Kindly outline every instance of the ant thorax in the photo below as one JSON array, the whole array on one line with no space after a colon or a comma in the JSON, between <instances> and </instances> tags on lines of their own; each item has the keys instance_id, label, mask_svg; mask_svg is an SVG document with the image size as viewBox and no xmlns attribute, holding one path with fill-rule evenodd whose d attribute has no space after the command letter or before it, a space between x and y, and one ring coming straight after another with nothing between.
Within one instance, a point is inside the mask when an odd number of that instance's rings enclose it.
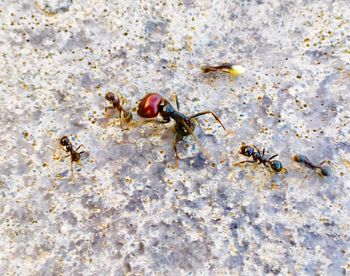
<instances>
[{"instance_id":1,"label":"ant thorax","mask_svg":"<svg viewBox=\"0 0 350 276\"><path fill-rule=\"evenodd\" d=\"M72 151L71 153L71 157L72 161L75 161L76 162L80 160L80 153L76 152L77 151Z\"/></svg>"},{"instance_id":2,"label":"ant thorax","mask_svg":"<svg viewBox=\"0 0 350 276\"><path fill-rule=\"evenodd\" d=\"M253 159L256 161L261 159L262 157L259 152L254 152L253 155Z\"/></svg>"},{"instance_id":3,"label":"ant thorax","mask_svg":"<svg viewBox=\"0 0 350 276\"><path fill-rule=\"evenodd\" d=\"M163 104L159 107L161 108L160 112L163 117L172 117L173 114L178 112L174 109L174 108L168 101L164 100ZM176 119L174 118L173 118L174 120Z\"/></svg>"}]
</instances>

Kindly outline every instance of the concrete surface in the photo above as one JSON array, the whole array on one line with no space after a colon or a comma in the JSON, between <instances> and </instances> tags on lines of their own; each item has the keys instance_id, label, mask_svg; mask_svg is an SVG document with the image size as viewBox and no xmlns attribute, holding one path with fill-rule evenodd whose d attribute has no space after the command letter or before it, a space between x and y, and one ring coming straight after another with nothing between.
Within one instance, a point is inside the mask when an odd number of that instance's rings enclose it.
<instances>
[{"instance_id":1,"label":"concrete surface","mask_svg":"<svg viewBox=\"0 0 350 276\"><path fill-rule=\"evenodd\" d=\"M346 0L322 1L311 0L171 1L103 1L40 0L36 1L0 1L0 141L0 270L3 275L287 275L349 275L350 159L350 35L350 2ZM135 121L121 131L118 120L106 117L104 95L108 90L124 96L126 108L136 111L137 103L146 93L157 92L172 100L175 93L179 96L182 112L189 114L204 110L214 110L227 128L227 133L209 116L201 117L196 133L203 150L189 137L179 144L180 166L176 169L172 142L172 124L151 123L136 127L140 119L135 115ZM272 174L265 166L248 164L233 167L234 163L246 159L237 152L243 143L267 149L268 155L277 154L288 173ZM203 75L200 70L200 65L230 62L244 66L247 72L235 80L224 74ZM69 159L58 143L63 134L69 136L76 148L80 143L88 153L71 175ZM291 160L291 156L301 152L315 162L331 159L332 176L325 178Z\"/></svg>"}]
</instances>

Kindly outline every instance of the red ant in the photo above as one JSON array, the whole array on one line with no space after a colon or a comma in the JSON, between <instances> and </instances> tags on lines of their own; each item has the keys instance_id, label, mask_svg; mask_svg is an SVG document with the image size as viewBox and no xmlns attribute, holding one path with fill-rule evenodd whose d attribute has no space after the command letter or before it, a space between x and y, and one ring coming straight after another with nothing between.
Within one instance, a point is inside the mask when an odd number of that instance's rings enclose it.
<instances>
[{"instance_id":1,"label":"red ant","mask_svg":"<svg viewBox=\"0 0 350 276\"><path fill-rule=\"evenodd\" d=\"M282 164L280 161L275 160L271 161L271 160L277 156L279 155L277 154L276 154L269 158L265 157L265 147L263 150L261 155L260 151L254 146L247 146L243 145L240 150L240 154L241 154L248 157L252 157L254 159L252 160L248 160L239 162L233 165L235 166L239 164L246 163L255 163L260 162L257 164L262 164L266 167L270 166L275 172L279 172L283 169Z\"/></svg>"},{"instance_id":2,"label":"red ant","mask_svg":"<svg viewBox=\"0 0 350 276\"><path fill-rule=\"evenodd\" d=\"M139 104L137 113L140 117L147 118L154 118L160 115L163 119L162 123L169 123L172 118L175 122L174 133L173 145L176 157L176 166L178 166L179 157L176 145L177 141L181 140L184 136L192 135L195 128L195 123L193 119L206 114L210 114L219 122L221 126L225 129L224 125L222 123L219 118L214 112L210 111L206 111L200 112L190 116L188 116L180 112L175 110L168 100L164 99L160 94L154 93L150 93L143 98ZM179 111L179 102L176 96L176 106Z\"/></svg>"},{"instance_id":3,"label":"red ant","mask_svg":"<svg viewBox=\"0 0 350 276\"><path fill-rule=\"evenodd\" d=\"M79 148L83 145L79 145L79 146L75 151L72 144L67 136L63 136L60 141L61 146L66 147L62 149L65 151L70 153L68 154L70 155L65 156L65 158L70 156L71 158L71 170L73 173L73 162L75 162L79 164L80 166L81 154L86 152L84 151L78 152Z\"/></svg>"},{"instance_id":4,"label":"red ant","mask_svg":"<svg viewBox=\"0 0 350 276\"><path fill-rule=\"evenodd\" d=\"M309 160L306 156L302 155L295 155L293 158L294 161L304 164L307 168L309 168L313 170L315 170L319 169L322 176L328 176L331 174L330 169L329 167L325 166L320 166L324 163L328 161L324 161L322 162L318 165L316 165Z\"/></svg>"},{"instance_id":5,"label":"red ant","mask_svg":"<svg viewBox=\"0 0 350 276\"><path fill-rule=\"evenodd\" d=\"M107 112L110 110L115 110L117 111L119 115L120 125L121 129L123 129L122 122L124 119L126 122L130 122L132 119L132 113L126 110L122 107L121 101L119 97L110 92L109 92L105 95L105 99L111 103L113 105L105 108L105 112Z\"/></svg>"}]
</instances>

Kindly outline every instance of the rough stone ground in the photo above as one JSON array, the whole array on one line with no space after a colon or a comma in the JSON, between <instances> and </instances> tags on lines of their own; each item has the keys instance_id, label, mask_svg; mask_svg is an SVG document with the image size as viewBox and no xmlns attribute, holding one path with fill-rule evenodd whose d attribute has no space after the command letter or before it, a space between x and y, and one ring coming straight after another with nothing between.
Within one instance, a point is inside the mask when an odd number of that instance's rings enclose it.
<instances>
[{"instance_id":1,"label":"rough stone ground","mask_svg":"<svg viewBox=\"0 0 350 276\"><path fill-rule=\"evenodd\" d=\"M35 1L0 1L0 173L0 270L3 275L191 275L195 274L212 275L346 275L350 273L349 249L350 185L350 111L350 1L277 0L225 1L190 0L178 1L125 1L39 0ZM222 130L210 116L201 117L196 133L206 154L201 153L191 137L180 143L181 166L175 169L172 145L172 125L152 123L137 127L130 125L122 132L116 119L105 117L104 109L107 105L104 96L108 90L126 97L125 107L134 108L146 92L159 92L171 100L176 92L180 100L182 112L190 114L204 110L213 110L218 114L229 131ZM288 173L275 175L263 166L245 165L233 167L234 163L245 159L238 152L242 142L266 148L270 155L277 153ZM69 162L59 144L59 138L67 134L76 146L83 144L88 154L72 176ZM244 66L248 71L236 81L226 75L202 75L200 65L233 62ZM327 159L333 161L331 177L324 178L292 161L294 153L303 153L316 162ZM141 120L135 115L135 123Z\"/></svg>"}]
</instances>

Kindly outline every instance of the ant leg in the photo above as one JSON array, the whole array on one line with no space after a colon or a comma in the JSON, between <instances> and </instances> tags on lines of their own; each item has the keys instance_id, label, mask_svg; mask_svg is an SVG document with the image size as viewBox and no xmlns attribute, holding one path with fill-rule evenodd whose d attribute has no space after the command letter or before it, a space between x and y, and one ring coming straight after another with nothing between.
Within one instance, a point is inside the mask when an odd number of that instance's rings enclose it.
<instances>
[{"instance_id":1,"label":"ant leg","mask_svg":"<svg viewBox=\"0 0 350 276\"><path fill-rule=\"evenodd\" d=\"M74 151L78 151L81 146L83 146L83 144L79 145L77 149Z\"/></svg>"},{"instance_id":2,"label":"ant leg","mask_svg":"<svg viewBox=\"0 0 350 276\"><path fill-rule=\"evenodd\" d=\"M108 106L110 107L106 107L105 110L106 113L110 111L110 110L114 110L114 107L112 106Z\"/></svg>"},{"instance_id":3,"label":"ant leg","mask_svg":"<svg viewBox=\"0 0 350 276\"><path fill-rule=\"evenodd\" d=\"M123 120L127 123L129 123L132 119L132 113L127 111L128 110L124 110L123 108Z\"/></svg>"},{"instance_id":4,"label":"ant leg","mask_svg":"<svg viewBox=\"0 0 350 276\"><path fill-rule=\"evenodd\" d=\"M306 173L306 174L301 182L302 185L306 179L308 175L308 173Z\"/></svg>"},{"instance_id":5,"label":"ant leg","mask_svg":"<svg viewBox=\"0 0 350 276\"><path fill-rule=\"evenodd\" d=\"M319 165L320 166L325 163L328 163L330 165L334 165L332 161L328 160L326 160L322 161Z\"/></svg>"},{"instance_id":6,"label":"ant leg","mask_svg":"<svg viewBox=\"0 0 350 276\"><path fill-rule=\"evenodd\" d=\"M200 112L189 117L192 118L193 118L201 116L206 114L210 114L214 117L217 122L219 122L223 129L226 130L226 129L219 118L214 112L210 111L202 111L204 112Z\"/></svg>"},{"instance_id":7,"label":"ant leg","mask_svg":"<svg viewBox=\"0 0 350 276\"><path fill-rule=\"evenodd\" d=\"M64 148L63 147L62 145L61 148L66 152L70 152Z\"/></svg>"},{"instance_id":8,"label":"ant leg","mask_svg":"<svg viewBox=\"0 0 350 276\"><path fill-rule=\"evenodd\" d=\"M268 161L273 159L274 158L278 156L278 154L276 154L274 155L268 159Z\"/></svg>"},{"instance_id":9,"label":"ant leg","mask_svg":"<svg viewBox=\"0 0 350 276\"><path fill-rule=\"evenodd\" d=\"M249 160L245 160L247 161L243 161L233 164L233 166L236 166L240 164L247 163L257 163L255 161Z\"/></svg>"},{"instance_id":10,"label":"ant leg","mask_svg":"<svg viewBox=\"0 0 350 276\"><path fill-rule=\"evenodd\" d=\"M132 113L124 109L122 105L124 103L124 99L122 97L121 102L119 108L120 112L119 115L120 125L122 130L123 128L123 122L129 123L132 119Z\"/></svg>"},{"instance_id":11,"label":"ant leg","mask_svg":"<svg viewBox=\"0 0 350 276\"><path fill-rule=\"evenodd\" d=\"M178 169L179 163L179 158L177 149L176 145L178 137L178 135L176 131L174 130L173 142L173 146L175 153L176 161L175 165Z\"/></svg>"},{"instance_id":12,"label":"ant leg","mask_svg":"<svg viewBox=\"0 0 350 276\"><path fill-rule=\"evenodd\" d=\"M169 123L170 121L170 117L163 117L163 120L159 123L166 124L164 123Z\"/></svg>"},{"instance_id":13,"label":"ant leg","mask_svg":"<svg viewBox=\"0 0 350 276\"><path fill-rule=\"evenodd\" d=\"M105 115L107 119L113 118L111 117L114 116L116 113L117 112L114 106L109 106L105 108Z\"/></svg>"},{"instance_id":14,"label":"ant leg","mask_svg":"<svg viewBox=\"0 0 350 276\"><path fill-rule=\"evenodd\" d=\"M78 152L79 155L80 155L84 153L86 154L85 157L88 157L89 155L89 153L85 151ZM81 162L80 156L79 159L79 160L80 161L76 162L80 165L81 165L81 163L80 164L78 163Z\"/></svg>"},{"instance_id":15,"label":"ant leg","mask_svg":"<svg viewBox=\"0 0 350 276\"><path fill-rule=\"evenodd\" d=\"M193 138L199 149L199 151L201 151L204 155L205 157L209 159L209 154L205 151L203 147L199 141L197 137L193 132L193 131L186 122L182 119L180 119L183 125L186 130ZM176 128L176 124L175 127ZM176 133L176 129L175 130Z\"/></svg>"},{"instance_id":16,"label":"ant leg","mask_svg":"<svg viewBox=\"0 0 350 276\"><path fill-rule=\"evenodd\" d=\"M71 155L70 154L64 157L65 158L72 156Z\"/></svg>"},{"instance_id":17,"label":"ant leg","mask_svg":"<svg viewBox=\"0 0 350 276\"><path fill-rule=\"evenodd\" d=\"M204 149L203 149L201 144L196 136L193 132L193 131L189 126L184 120L180 119L182 121L183 125L188 133L190 133L191 137L192 136L196 143L199 147L202 152L204 152ZM176 124L175 127L176 129ZM176 133L176 130L175 131Z\"/></svg>"},{"instance_id":18,"label":"ant leg","mask_svg":"<svg viewBox=\"0 0 350 276\"><path fill-rule=\"evenodd\" d=\"M177 108L178 112L180 108L178 98L176 93L174 96Z\"/></svg>"},{"instance_id":19,"label":"ant leg","mask_svg":"<svg viewBox=\"0 0 350 276\"><path fill-rule=\"evenodd\" d=\"M118 104L116 109L118 110L118 114L119 122L121 130L123 130L123 125L122 116L122 112L124 111L121 105L122 105L121 100L122 102L122 99L118 101Z\"/></svg>"}]
</instances>

